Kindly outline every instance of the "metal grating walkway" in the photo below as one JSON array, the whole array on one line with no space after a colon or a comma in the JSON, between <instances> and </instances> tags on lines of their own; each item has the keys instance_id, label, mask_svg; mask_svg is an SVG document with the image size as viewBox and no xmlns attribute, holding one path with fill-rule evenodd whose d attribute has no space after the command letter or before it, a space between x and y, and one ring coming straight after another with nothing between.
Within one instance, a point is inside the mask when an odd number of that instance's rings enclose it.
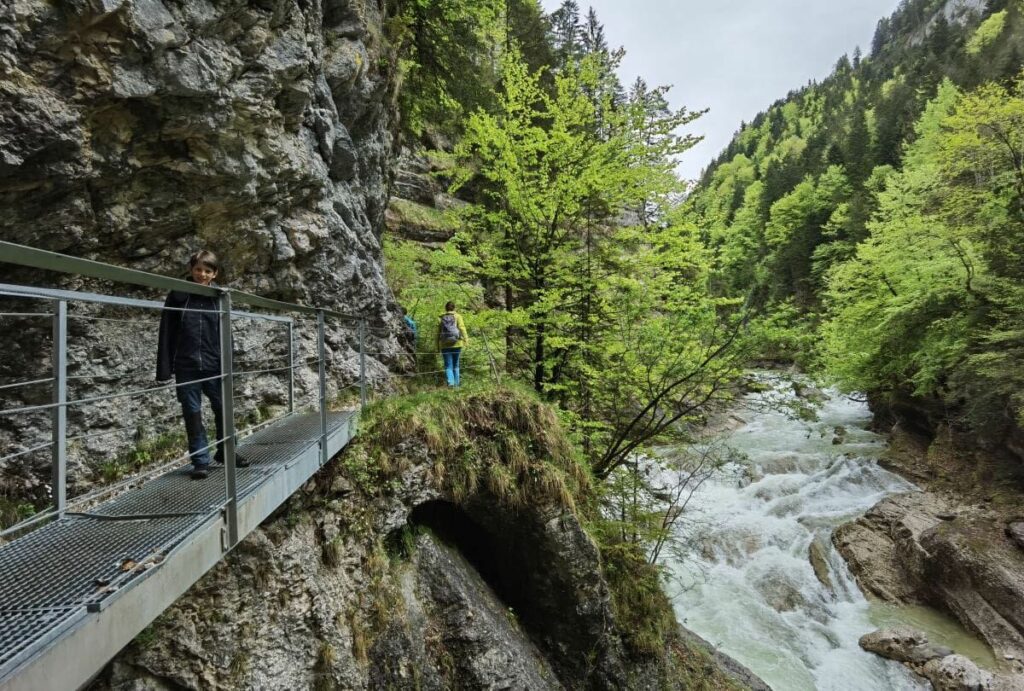
<instances>
[{"instance_id":1,"label":"metal grating walkway","mask_svg":"<svg viewBox=\"0 0 1024 691\"><path fill-rule=\"evenodd\" d=\"M227 499L224 468L212 466L210 477L199 482L190 478L185 465L84 513L67 515L0 548L0 688L32 688L45 680L48 688L66 687L48 671L42 677L23 674L25 669L64 665L75 650L59 651L62 641L75 639L74 631L89 628L90 618L104 619L95 625L109 628L128 640L107 642L107 647L115 652L152 620L109 623L120 601L133 591L154 611L153 596L135 587L160 572L169 572L178 592L182 592L224 554L223 544L215 544L223 523L222 511ZM245 519L239 535L250 532L320 467L321 420L319 413L290 416L241 441L237 450L254 464L236 470L239 515ZM328 454L334 455L354 436L356 413L337 412L328 414ZM156 614L178 597L176 592L166 592ZM93 673L107 662L107 652L100 649ZM201 553L207 557L203 568L197 568L194 555ZM136 616L138 605L127 606L125 616ZM79 674L76 685L89 679ZM54 653L46 664L38 660ZM96 648L94 639L84 650ZM58 678L74 679L74 673Z\"/></svg>"}]
</instances>

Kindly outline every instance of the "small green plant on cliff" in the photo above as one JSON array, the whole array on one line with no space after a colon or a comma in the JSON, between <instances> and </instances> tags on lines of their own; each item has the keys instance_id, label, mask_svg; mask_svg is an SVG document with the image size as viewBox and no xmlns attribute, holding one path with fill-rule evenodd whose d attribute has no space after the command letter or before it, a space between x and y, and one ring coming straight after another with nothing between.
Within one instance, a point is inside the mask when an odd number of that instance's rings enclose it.
<instances>
[{"instance_id":1,"label":"small green plant on cliff","mask_svg":"<svg viewBox=\"0 0 1024 691\"><path fill-rule=\"evenodd\" d=\"M129 474L143 469L148 466L173 460L181 455L185 445L184 435L179 431L150 436L145 436L145 430L141 428L135 432L137 440L135 446L99 464L96 471L103 484L113 482Z\"/></svg>"},{"instance_id":2,"label":"small green plant on cliff","mask_svg":"<svg viewBox=\"0 0 1024 691\"><path fill-rule=\"evenodd\" d=\"M332 672L337 660L337 655L333 646L328 641L321 641L320 645L317 652L317 658L314 670L314 676L315 680L313 686L316 691L327 691L336 688L334 681Z\"/></svg>"},{"instance_id":3,"label":"small green plant on cliff","mask_svg":"<svg viewBox=\"0 0 1024 691\"><path fill-rule=\"evenodd\" d=\"M321 558L325 566L333 569L338 567L341 563L343 551L343 542L341 536L335 536L323 544Z\"/></svg>"},{"instance_id":4,"label":"small green plant on cliff","mask_svg":"<svg viewBox=\"0 0 1024 691\"><path fill-rule=\"evenodd\" d=\"M459 228L459 221L457 216L426 205L398 198L390 200L389 210L396 216L397 225L410 227L440 233L452 234Z\"/></svg>"},{"instance_id":5,"label":"small green plant on cliff","mask_svg":"<svg viewBox=\"0 0 1024 691\"><path fill-rule=\"evenodd\" d=\"M31 503L0 497L0 528L5 528L18 522L30 517L36 513L36 507Z\"/></svg>"},{"instance_id":6,"label":"small green plant on cliff","mask_svg":"<svg viewBox=\"0 0 1024 691\"><path fill-rule=\"evenodd\" d=\"M615 542L601 545L603 572L609 584L613 610L625 636L626 642L634 652L644 655L654 655L664 650L666 643L674 634L677 625L671 604L661 587L660 571L656 566L649 564L640 544L627 542Z\"/></svg>"}]
</instances>

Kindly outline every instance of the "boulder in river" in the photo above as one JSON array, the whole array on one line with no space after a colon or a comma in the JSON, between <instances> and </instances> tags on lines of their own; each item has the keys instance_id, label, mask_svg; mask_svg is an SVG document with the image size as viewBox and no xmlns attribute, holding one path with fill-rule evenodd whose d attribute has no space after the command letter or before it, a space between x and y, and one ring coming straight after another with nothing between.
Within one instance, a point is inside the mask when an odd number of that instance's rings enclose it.
<instances>
[{"instance_id":1,"label":"boulder in river","mask_svg":"<svg viewBox=\"0 0 1024 691\"><path fill-rule=\"evenodd\" d=\"M923 664L933 659L940 658L949 653L930 644L926 635L922 632L907 626L896 626L889 628L881 629L865 635L859 639L860 647L883 657L905 663Z\"/></svg>"},{"instance_id":2,"label":"boulder in river","mask_svg":"<svg viewBox=\"0 0 1024 691\"><path fill-rule=\"evenodd\" d=\"M1024 673L994 673L979 667L973 661L946 648L931 644L924 633L907 626L897 626L892 628L882 629L862 636L859 642L861 648L887 658L901 662L918 674L928 679L935 691L1008 691L1024 689Z\"/></svg>"},{"instance_id":3,"label":"boulder in river","mask_svg":"<svg viewBox=\"0 0 1024 691\"><path fill-rule=\"evenodd\" d=\"M867 592L888 601L925 603L947 610L986 641L1001 658L1024 659L1024 552L1004 534L1003 523L983 511L959 506L956 521L944 521L939 516L950 511L946 501L934 494L925 492L905 494L887 498L868 511L863 517L836 530L832 541L847 561L860 587Z\"/></svg>"},{"instance_id":4,"label":"boulder in river","mask_svg":"<svg viewBox=\"0 0 1024 691\"><path fill-rule=\"evenodd\" d=\"M816 536L811 542L808 549L808 558L818 580L830 593L834 592L833 586L831 580L831 570L827 559L826 552L827 548L821 536Z\"/></svg>"}]
</instances>

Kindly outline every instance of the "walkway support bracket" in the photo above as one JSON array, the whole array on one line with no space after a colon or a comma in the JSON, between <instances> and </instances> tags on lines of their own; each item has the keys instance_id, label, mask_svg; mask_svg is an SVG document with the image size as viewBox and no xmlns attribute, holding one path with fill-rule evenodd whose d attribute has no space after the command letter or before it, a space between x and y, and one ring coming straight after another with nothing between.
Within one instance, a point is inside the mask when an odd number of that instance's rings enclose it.
<instances>
[{"instance_id":1,"label":"walkway support bracket","mask_svg":"<svg viewBox=\"0 0 1024 691\"><path fill-rule=\"evenodd\" d=\"M223 431L223 443L227 500L226 505L227 539L224 551L228 551L239 542L237 481L236 470L236 439L233 394L233 348L231 311L232 307L231 292L224 291L219 295L220 323L220 342Z\"/></svg>"}]
</instances>

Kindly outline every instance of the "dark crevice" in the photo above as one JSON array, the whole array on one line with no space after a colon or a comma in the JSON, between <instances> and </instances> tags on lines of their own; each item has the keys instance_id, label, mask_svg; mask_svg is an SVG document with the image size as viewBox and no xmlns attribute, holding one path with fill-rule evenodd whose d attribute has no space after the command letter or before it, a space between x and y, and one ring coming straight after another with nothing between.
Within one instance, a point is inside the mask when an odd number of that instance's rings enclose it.
<instances>
[{"instance_id":1,"label":"dark crevice","mask_svg":"<svg viewBox=\"0 0 1024 691\"><path fill-rule=\"evenodd\" d=\"M441 540L459 551L474 568L505 606L513 609L526 628L530 630L533 611L527 580L523 572L525 565L524 555L516 547L518 541L513 530L499 536L494 536L457 506L445 501L431 501L417 506L410 515L409 524L414 528L427 528Z\"/></svg>"}]
</instances>

